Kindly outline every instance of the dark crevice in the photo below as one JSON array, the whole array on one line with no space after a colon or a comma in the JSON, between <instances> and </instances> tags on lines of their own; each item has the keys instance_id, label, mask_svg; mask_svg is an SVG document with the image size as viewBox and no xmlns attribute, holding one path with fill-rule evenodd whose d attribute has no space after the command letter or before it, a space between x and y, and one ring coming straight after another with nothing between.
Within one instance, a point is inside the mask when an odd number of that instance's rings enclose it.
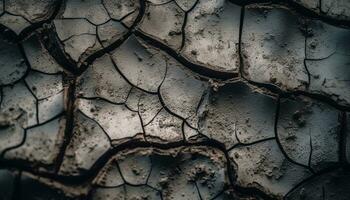
<instances>
[{"instance_id":1,"label":"dark crevice","mask_svg":"<svg viewBox=\"0 0 350 200\"><path fill-rule=\"evenodd\" d=\"M44 177L53 179L59 182L69 185L75 185L83 183L90 180L95 177L106 164L110 159L112 157L119 152L126 150L131 150L137 148L155 148L163 150L166 150L181 147L187 147L206 146L214 148L219 150L225 154L228 159L228 155L225 148L223 144L215 140L208 140L195 143L186 143L182 141L164 144L160 143L156 143L141 141L135 141L127 141L121 144L110 149L98 159L92 167L82 175L76 176L71 176L59 175L56 173L53 174L49 172L37 171L31 167L22 164L23 162L12 160L7 161L3 166L4 168L11 167L16 167L23 170L31 173L37 175ZM228 169L230 173L230 176L234 177L232 169ZM230 164L228 161L227 163L229 166ZM229 161L229 159L226 160Z\"/></svg>"},{"instance_id":2,"label":"dark crevice","mask_svg":"<svg viewBox=\"0 0 350 200\"><path fill-rule=\"evenodd\" d=\"M72 73L79 76L98 58L110 52L118 47L126 41L132 33L134 29L140 21L144 13L144 1L140 0L141 9L140 9L139 13L129 31L119 39L110 45L98 50L92 54L88 56L85 60L77 63L68 55L66 53L63 46L62 42L58 38L53 24L46 25L42 31L42 38L44 42L46 48L59 64ZM97 41L99 41L98 37L96 35Z\"/></svg>"},{"instance_id":3,"label":"dark crevice","mask_svg":"<svg viewBox=\"0 0 350 200\"><path fill-rule=\"evenodd\" d=\"M64 48L58 38L53 24L47 24L42 30L40 30L41 34L40 35L41 39L43 42L45 47L50 54L61 67L69 72L74 74L78 74L79 70L76 66L75 62L64 52Z\"/></svg>"},{"instance_id":4,"label":"dark crevice","mask_svg":"<svg viewBox=\"0 0 350 200\"><path fill-rule=\"evenodd\" d=\"M26 28L20 33L19 38L22 39L26 37L36 30L37 29L41 27L42 27L43 24L48 23L54 19L59 12L63 4L63 1L59 0L54 2L54 11L53 11L51 16L46 20L37 23L33 23L30 27Z\"/></svg>"},{"instance_id":5,"label":"dark crevice","mask_svg":"<svg viewBox=\"0 0 350 200\"><path fill-rule=\"evenodd\" d=\"M73 131L75 120L74 118L75 102L76 78L68 74L64 75L66 87L64 102L65 104L65 114L66 120L63 143L60 148L60 150L55 162L55 172L56 174L59 170L63 162L64 156L67 148L73 136Z\"/></svg>"},{"instance_id":6,"label":"dark crevice","mask_svg":"<svg viewBox=\"0 0 350 200\"><path fill-rule=\"evenodd\" d=\"M247 188L241 187L235 184L235 179L236 175L228 154L224 145L216 140L210 139L202 141L189 143L182 141L164 144L133 140L127 141L116 146L109 150L98 159L90 169L83 174L78 176L70 176L60 175L56 173L53 174L49 172L40 171L40 172L29 166L25 162L18 160L9 160L1 166L4 168L11 168L15 167L24 171L43 177L51 179L60 183L66 184L72 186L79 185L91 181L101 170L112 157L119 152L126 150L131 150L137 148L156 148L164 150L181 147L188 147L205 146L214 148L219 150L225 155L228 175L230 186L235 190L244 194L251 195L257 195L265 199L271 199L272 197L255 188Z\"/></svg>"}]
</instances>

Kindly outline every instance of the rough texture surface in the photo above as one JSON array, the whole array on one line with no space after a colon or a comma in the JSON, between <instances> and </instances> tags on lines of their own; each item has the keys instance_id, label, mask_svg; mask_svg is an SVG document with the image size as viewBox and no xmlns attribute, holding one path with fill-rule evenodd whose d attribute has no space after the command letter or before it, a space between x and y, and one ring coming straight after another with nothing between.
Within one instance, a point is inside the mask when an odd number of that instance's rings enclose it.
<instances>
[{"instance_id":1,"label":"rough texture surface","mask_svg":"<svg viewBox=\"0 0 350 200\"><path fill-rule=\"evenodd\" d=\"M346 200L350 199L350 5L350 0L291 0L285 1L243 0L5 0L0 0L0 200L232 200L280 199L293 200Z\"/></svg>"}]
</instances>

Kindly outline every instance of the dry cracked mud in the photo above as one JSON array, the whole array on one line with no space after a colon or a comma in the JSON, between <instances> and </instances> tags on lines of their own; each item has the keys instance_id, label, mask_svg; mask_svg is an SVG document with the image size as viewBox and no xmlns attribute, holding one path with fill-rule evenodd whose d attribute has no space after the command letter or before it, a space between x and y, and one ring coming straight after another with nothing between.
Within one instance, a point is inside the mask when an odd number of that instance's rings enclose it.
<instances>
[{"instance_id":1,"label":"dry cracked mud","mask_svg":"<svg viewBox=\"0 0 350 200\"><path fill-rule=\"evenodd\" d=\"M350 0L344 0L0 0L0 200L7 200L86 200L221 200L236 199L243 200L266 199L307 200L350 200Z\"/></svg>"}]
</instances>

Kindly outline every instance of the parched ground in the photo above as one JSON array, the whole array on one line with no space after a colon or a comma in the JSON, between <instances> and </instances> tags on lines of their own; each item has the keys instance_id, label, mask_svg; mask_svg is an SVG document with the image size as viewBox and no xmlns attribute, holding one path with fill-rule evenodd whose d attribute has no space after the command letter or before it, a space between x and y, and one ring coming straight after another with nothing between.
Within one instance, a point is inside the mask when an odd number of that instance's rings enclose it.
<instances>
[{"instance_id":1,"label":"parched ground","mask_svg":"<svg viewBox=\"0 0 350 200\"><path fill-rule=\"evenodd\" d=\"M63 199L100 200L238 200L273 199L300 200L350 200L350 0L71 0L0 0L0 200L59 200Z\"/></svg>"}]
</instances>

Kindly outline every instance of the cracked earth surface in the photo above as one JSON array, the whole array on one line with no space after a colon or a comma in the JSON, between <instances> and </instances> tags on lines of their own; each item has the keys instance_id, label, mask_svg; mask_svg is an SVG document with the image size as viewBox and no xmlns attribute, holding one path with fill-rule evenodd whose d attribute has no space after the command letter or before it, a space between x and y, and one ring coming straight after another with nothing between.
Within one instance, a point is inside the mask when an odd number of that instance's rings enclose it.
<instances>
[{"instance_id":1,"label":"cracked earth surface","mask_svg":"<svg viewBox=\"0 0 350 200\"><path fill-rule=\"evenodd\" d=\"M38 199L141 200L224 200L229 199L350 200L350 129L350 0L342 0L114 0L0 0L0 200Z\"/></svg>"}]
</instances>

